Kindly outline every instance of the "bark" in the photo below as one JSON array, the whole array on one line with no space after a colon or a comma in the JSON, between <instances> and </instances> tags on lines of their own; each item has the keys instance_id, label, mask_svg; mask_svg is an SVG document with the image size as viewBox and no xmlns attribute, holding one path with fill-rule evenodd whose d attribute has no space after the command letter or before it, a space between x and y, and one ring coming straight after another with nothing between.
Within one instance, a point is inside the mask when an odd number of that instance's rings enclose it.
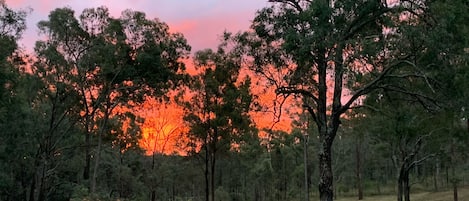
<instances>
[{"instance_id":1,"label":"bark","mask_svg":"<svg viewBox=\"0 0 469 201\"><path fill-rule=\"evenodd\" d=\"M206 201L209 201L209 154L208 145L206 141L205 143L205 169L204 173L205 179L205 195Z\"/></svg>"},{"instance_id":2,"label":"bark","mask_svg":"<svg viewBox=\"0 0 469 201\"><path fill-rule=\"evenodd\" d=\"M211 165L210 175L210 179L211 185L210 183L211 191L211 201L215 201L215 165L216 161L215 154L214 152L211 157L212 157L212 161L210 165Z\"/></svg>"},{"instance_id":3,"label":"bark","mask_svg":"<svg viewBox=\"0 0 469 201\"><path fill-rule=\"evenodd\" d=\"M453 201L458 201L458 191L457 182L453 182Z\"/></svg>"},{"instance_id":4,"label":"bark","mask_svg":"<svg viewBox=\"0 0 469 201\"><path fill-rule=\"evenodd\" d=\"M440 163L438 159L436 159L435 167L434 180L434 187L435 191L438 191L439 189L438 182L440 175Z\"/></svg>"},{"instance_id":5,"label":"bark","mask_svg":"<svg viewBox=\"0 0 469 201\"><path fill-rule=\"evenodd\" d=\"M152 183L151 197L151 201L155 201L156 199L156 191L154 186L153 185ZM154 171L155 167L155 154L157 153L153 152L152 159L152 164L151 169L153 173L155 170Z\"/></svg>"},{"instance_id":6,"label":"bark","mask_svg":"<svg viewBox=\"0 0 469 201\"><path fill-rule=\"evenodd\" d=\"M359 136L358 141L356 148L356 170L357 184L358 196L358 200L363 200L363 194L362 183L361 166L361 151L360 153L361 145L361 136L360 138Z\"/></svg>"},{"instance_id":7,"label":"bark","mask_svg":"<svg viewBox=\"0 0 469 201\"><path fill-rule=\"evenodd\" d=\"M83 178L84 180L88 180L90 176L91 162L91 157L90 150L91 144L90 140L91 136L90 132L87 132L85 136L85 165L83 174Z\"/></svg>"},{"instance_id":8,"label":"bark","mask_svg":"<svg viewBox=\"0 0 469 201\"><path fill-rule=\"evenodd\" d=\"M319 183L320 201L332 201L333 199L333 178L331 160L332 162L331 151L331 147L329 146L325 146L323 152L319 154L319 167L320 179Z\"/></svg>"},{"instance_id":9,"label":"bark","mask_svg":"<svg viewBox=\"0 0 469 201\"><path fill-rule=\"evenodd\" d=\"M400 201L410 201L410 192L409 173L411 168L408 168L406 164L403 164L400 169L399 171L398 182L398 187L397 200Z\"/></svg>"},{"instance_id":10,"label":"bark","mask_svg":"<svg viewBox=\"0 0 469 201\"><path fill-rule=\"evenodd\" d=\"M308 135L304 135L304 179L305 201L309 201L309 196L308 173L308 154L307 156L308 150L307 151L308 145Z\"/></svg>"},{"instance_id":11,"label":"bark","mask_svg":"<svg viewBox=\"0 0 469 201\"><path fill-rule=\"evenodd\" d=\"M31 184L30 189L29 197L29 201L33 201L35 200L35 196L36 182L36 175L33 175Z\"/></svg>"},{"instance_id":12,"label":"bark","mask_svg":"<svg viewBox=\"0 0 469 201\"><path fill-rule=\"evenodd\" d=\"M451 145L451 169L452 179L451 179L453 190L453 199L454 201L458 201L458 186L457 188L458 182L456 176L455 165L456 161L455 156L456 158L455 147L455 140L453 137Z\"/></svg>"},{"instance_id":13,"label":"bark","mask_svg":"<svg viewBox=\"0 0 469 201\"><path fill-rule=\"evenodd\" d=\"M93 175L91 179L91 183L90 194L93 195L95 194L96 190L96 186L98 174L99 165L101 161L100 160L101 151L102 147L102 136L106 130L107 123L109 119L110 111L112 107L111 108L111 104L108 100L107 105L107 109L105 112L103 122L101 126L101 129L98 134L98 141L96 153L95 162L93 170Z\"/></svg>"}]
</instances>

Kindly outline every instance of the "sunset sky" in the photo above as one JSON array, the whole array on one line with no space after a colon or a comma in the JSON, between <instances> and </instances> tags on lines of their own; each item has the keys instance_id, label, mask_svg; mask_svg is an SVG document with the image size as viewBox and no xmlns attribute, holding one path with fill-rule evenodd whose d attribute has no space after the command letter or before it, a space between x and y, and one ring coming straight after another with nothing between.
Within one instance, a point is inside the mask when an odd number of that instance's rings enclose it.
<instances>
[{"instance_id":1,"label":"sunset sky","mask_svg":"<svg viewBox=\"0 0 469 201\"><path fill-rule=\"evenodd\" d=\"M101 6L106 6L113 17L120 17L122 11L129 9L146 13L148 19L158 18L169 25L171 32L182 32L192 47L192 53L207 48L216 48L219 43L220 36L224 31L235 32L248 30L251 22L255 15L256 11L270 4L265 0L144 0L6 0L7 6L14 9L33 9L27 18L27 29L20 44L27 52L31 52L36 41L40 39L37 25L40 20L48 20L48 14L56 8L69 7L74 10L77 18L85 8L95 8ZM148 101L142 108L149 107L141 115L147 120L142 129L144 138L151 136L160 136L153 139L143 139L140 143L150 154L152 149L161 149L162 145L158 147L152 146L163 142L168 137L170 132L160 133L151 133L157 130L164 131L172 130L179 131L182 119L182 110L173 105L165 106L156 106L154 101ZM274 129L280 129L285 130L290 128L291 119L286 115L282 116L282 121L274 124L275 118L272 111L265 113L255 112L251 114L258 127L271 127L275 125ZM259 95L260 101L268 107L272 106L273 99L272 94ZM170 153L176 150L170 148L161 152ZM165 113L176 114L171 116L160 116ZM260 91L258 87L252 91ZM169 143L175 144L172 139Z\"/></svg>"},{"instance_id":2,"label":"sunset sky","mask_svg":"<svg viewBox=\"0 0 469 201\"><path fill-rule=\"evenodd\" d=\"M38 37L37 23L41 20L47 20L48 14L56 8L69 7L73 9L77 16L86 8L92 8L102 6L106 6L114 17L119 17L121 12L126 9L145 12L150 19L157 18L169 25L171 30L183 33L192 47L194 52L206 48L215 48L218 43L218 39L224 30L235 32L248 29L256 11L268 5L267 0L6 0L7 5L14 9L18 9L33 8L32 13L27 17L28 29L24 35L22 43L25 47L31 50Z\"/></svg>"}]
</instances>

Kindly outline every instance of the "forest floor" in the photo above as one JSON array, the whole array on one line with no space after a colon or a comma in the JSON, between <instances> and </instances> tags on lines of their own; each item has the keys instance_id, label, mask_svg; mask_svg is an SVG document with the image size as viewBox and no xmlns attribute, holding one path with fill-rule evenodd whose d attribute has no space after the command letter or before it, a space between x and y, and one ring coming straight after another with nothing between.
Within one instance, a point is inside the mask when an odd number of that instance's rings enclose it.
<instances>
[{"instance_id":1,"label":"forest floor","mask_svg":"<svg viewBox=\"0 0 469 201\"><path fill-rule=\"evenodd\" d=\"M447 191L433 192L424 192L412 193L410 196L411 201L452 201L453 199L453 193L452 189ZM396 201L397 199L396 195L381 195L377 196L364 196L364 201ZM465 186L458 189L458 195L459 201L469 201L469 186ZM348 197L344 198L339 198L335 200L337 201L358 201L357 197Z\"/></svg>"}]
</instances>

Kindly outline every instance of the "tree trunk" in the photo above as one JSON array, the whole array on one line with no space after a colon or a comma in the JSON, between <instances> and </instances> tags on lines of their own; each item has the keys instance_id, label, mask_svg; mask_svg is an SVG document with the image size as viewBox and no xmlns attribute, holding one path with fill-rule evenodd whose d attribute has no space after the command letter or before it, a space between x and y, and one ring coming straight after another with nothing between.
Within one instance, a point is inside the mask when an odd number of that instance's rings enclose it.
<instances>
[{"instance_id":1,"label":"tree trunk","mask_svg":"<svg viewBox=\"0 0 469 201\"><path fill-rule=\"evenodd\" d=\"M439 190L438 183L440 171L440 164L438 158L436 160L435 166L434 181L434 190L437 191Z\"/></svg>"},{"instance_id":2,"label":"tree trunk","mask_svg":"<svg viewBox=\"0 0 469 201\"><path fill-rule=\"evenodd\" d=\"M98 137L98 142L97 149L95 155L95 162L93 170L93 175L91 179L91 183L90 192L91 195L94 195L96 191L96 185L98 173L99 166L100 160L101 149L102 143L102 139L101 132L99 132Z\"/></svg>"},{"instance_id":3,"label":"tree trunk","mask_svg":"<svg viewBox=\"0 0 469 201\"><path fill-rule=\"evenodd\" d=\"M453 201L458 201L458 191L457 182L453 182Z\"/></svg>"},{"instance_id":4,"label":"tree trunk","mask_svg":"<svg viewBox=\"0 0 469 201\"><path fill-rule=\"evenodd\" d=\"M29 201L33 201L35 200L35 196L36 182L36 174L34 174L32 178L31 187L30 185Z\"/></svg>"},{"instance_id":5,"label":"tree trunk","mask_svg":"<svg viewBox=\"0 0 469 201\"><path fill-rule=\"evenodd\" d=\"M409 173L410 169L405 165L402 165L399 172L398 181L398 189L397 200L400 201L410 201L410 192Z\"/></svg>"},{"instance_id":6,"label":"tree trunk","mask_svg":"<svg viewBox=\"0 0 469 201\"><path fill-rule=\"evenodd\" d=\"M212 158L211 169L210 174L211 176L210 175L211 182L210 180L211 184L210 186L211 188L211 201L215 201L215 165L216 159L214 154L213 152Z\"/></svg>"},{"instance_id":7,"label":"tree trunk","mask_svg":"<svg viewBox=\"0 0 469 201\"><path fill-rule=\"evenodd\" d=\"M209 201L209 160L208 145L209 144L205 143L205 170L204 174L205 178L205 195L206 201Z\"/></svg>"},{"instance_id":8,"label":"tree trunk","mask_svg":"<svg viewBox=\"0 0 469 201\"><path fill-rule=\"evenodd\" d=\"M458 191L457 184L458 186L458 181L456 177L455 165L456 161L455 156L456 156L455 151L455 140L453 137L452 141L451 146L451 166L452 181L451 181L453 189L453 199L454 201L458 201Z\"/></svg>"},{"instance_id":9,"label":"tree trunk","mask_svg":"<svg viewBox=\"0 0 469 201\"><path fill-rule=\"evenodd\" d=\"M96 186L98 174L99 165L101 161L100 162L100 157L102 146L102 136L105 131L109 117L110 113L109 108L110 110L110 102L108 102L108 106L107 111L105 111L103 122L101 126L101 128L98 134L98 140L97 149L95 155L95 162L93 171L93 175L91 179L91 183L90 194L93 195L96 193Z\"/></svg>"},{"instance_id":10,"label":"tree trunk","mask_svg":"<svg viewBox=\"0 0 469 201\"><path fill-rule=\"evenodd\" d=\"M403 182L401 176L399 176L398 182L397 197L397 201L403 201Z\"/></svg>"},{"instance_id":11,"label":"tree trunk","mask_svg":"<svg viewBox=\"0 0 469 201\"><path fill-rule=\"evenodd\" d=\"M91 136L90 132L86 131L88 132L85 135L85 165L83 174L83 178L84 180L88 180L90 176L91 162L91 156L90 152L91 144L90 140Z\"/></svg>"},{"instance_id":12,"label":"tree trunk","mask_svg":"<svg viewBox=\"0 0 469 201\"><path fill-rule=\"evenodd\" d=\"M324 149L322 153L319 153L319 168L320 178L319 185L320 201L332 201L333 199L333 177L331 161L332 161L331 152L331 147L327 145L329 144L327 143L323 143L323 149Z\"/></svg>"},{"instance_id":13,"label":"tree trunk","mask_svg":"<svg viewBox=\"0 0 469 201\"><path fill-rule=\"evenodd\" d=\"M404 186L403 184L404 190L404 200L406 201L410 201L410 190L409 175L407 171L404 178Z\"/></svg>"},{"instance_id":14,"label":"tree trunk","mask_svg":"<svg viewBox=\"0 0 469 201\"><path fill-rule=\"evenodd\" d=\"M151 193L151 201L156 201L156 193L155 186L153 186L155 181L152 181L151 186L152 184ZM153 152L152 159L152 164L151 168L152 174L153 174L155 170L154 171L155 167L155 154L157 153Z\"/></svg>"},{"instance_id":15,"label":"tree trunk","mask_svg":"<svg viewBox=\"0 0 469 201\"><path fill-rule=\"evenodd\" d=\"M357 184L358 196L358 200L363 200L363 194L362 183L361 166L361 150L360 152L361 146L361 137L359 137L358 140L356 147L356 170Z\"/></svg>"},{"instance_id":16,"label":"tree trunk","mask_svg":"<svg viewBox=\"0 0 469 201\"><path fill-rule=\"evenodd\" d=\"M308 135L303 135L304 139L304 179L305 201L309 201L309 193L308 170L308 155L307 157L308 149L307 151L308 145Z\"/></svg>"}]
</instances>

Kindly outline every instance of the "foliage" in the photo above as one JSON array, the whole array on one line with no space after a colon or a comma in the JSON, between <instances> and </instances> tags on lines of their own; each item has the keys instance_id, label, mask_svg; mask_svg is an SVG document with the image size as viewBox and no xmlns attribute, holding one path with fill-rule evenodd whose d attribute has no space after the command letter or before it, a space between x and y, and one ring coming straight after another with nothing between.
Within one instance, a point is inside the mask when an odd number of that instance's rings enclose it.
<instances>
[{"instance_id":1,"label":"foliage","mask_svg":"<svg viewBox=\"0 0 469 201\"><path fill-rule=\"evenodd\" d=\"M157 19L151 20L142 12L127 10L118 18L112 17L106 7L86 9L77 17L71 8L58 8L38 24L44 39L36 43L35 57L31 58L18 48L17 42L25 28L25 18L28 11L10 9L0 0L0 200L202 200L212 196L212 200L300 200L305 198L305 180L312 195L327 199L347 200L346 196L355 196L361 182L366 200L385 200L391 197L382 195L396 193L395 180L407 182L412 200L450 199L447 189L451 188L463 201L467 196L467 189L460 187L468 182L467 128L468 72L468 5L466 1L403 1L390 5L383 1L272 0L273 4L257 12L251 31L234 35L225 33L219 49L198 51L193 58L197 74L192 76L186 75L183 60L189 55L190 47L181 33L171 33L167 24ZM190 149L185 156L154 153L151 157L139 147L142 119L130 111L149 95L161 101L168 101L172 90L176 90L178 103L184 107L188 133L179 145ZM295 98L304 111L295 118L291 132L264 130L270 137L261 139L250 116L255 102L252 80L265 88L276 88L276 97ZM244 65L254 70L255 74L245 73ZM309 139L304 146L306 133Z\"/></svg>"}]
</instances>

